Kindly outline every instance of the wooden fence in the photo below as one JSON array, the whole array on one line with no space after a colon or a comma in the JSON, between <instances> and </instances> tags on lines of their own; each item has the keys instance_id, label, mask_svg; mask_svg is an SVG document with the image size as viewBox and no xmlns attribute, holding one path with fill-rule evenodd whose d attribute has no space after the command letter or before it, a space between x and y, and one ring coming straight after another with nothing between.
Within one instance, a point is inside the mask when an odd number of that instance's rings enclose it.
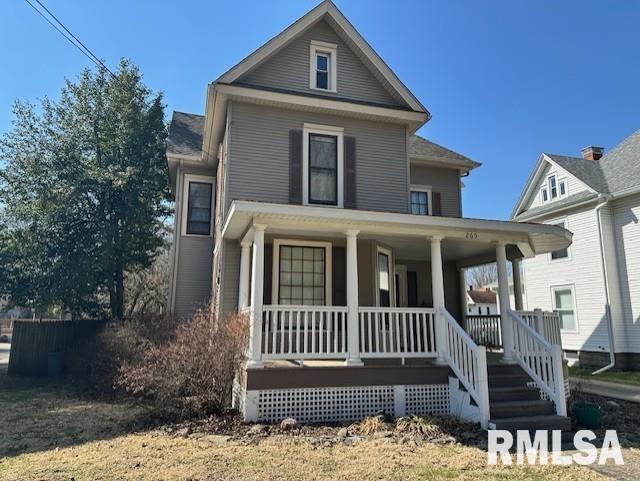
<instances>
[{"instance_id":1,"label":"wooden fence","mask_svg":"<svg viewBox=\"0 0 640 481\"><path fill-rule=\"evenodd\" d=\"M13 331L8 370L8 375L14 375L37 376L46 375L48 371L48 358L50 353L62 353L66 357L82 347L84 343L90 341L104 325L104 320L14 320L13 325Z\"/></svg>"}]
</instances>

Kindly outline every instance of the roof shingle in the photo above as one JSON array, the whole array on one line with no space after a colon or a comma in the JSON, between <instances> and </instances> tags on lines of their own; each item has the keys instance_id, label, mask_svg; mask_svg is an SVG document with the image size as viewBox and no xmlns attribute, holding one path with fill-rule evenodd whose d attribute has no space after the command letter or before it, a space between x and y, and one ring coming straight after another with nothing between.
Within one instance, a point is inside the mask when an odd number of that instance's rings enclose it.
<instances>
[{"instance_id":1,"label":"roof shingle","mask_svg":"<svg viewBox=\"0 0 640 481\"><path fill-rule=\"evenodd\" d=\"M200 115L174 111L169 128L169 132L167 140L167 153L170 154L186 156L201 156L205 116Z\"/></svg>"}]
</instances>

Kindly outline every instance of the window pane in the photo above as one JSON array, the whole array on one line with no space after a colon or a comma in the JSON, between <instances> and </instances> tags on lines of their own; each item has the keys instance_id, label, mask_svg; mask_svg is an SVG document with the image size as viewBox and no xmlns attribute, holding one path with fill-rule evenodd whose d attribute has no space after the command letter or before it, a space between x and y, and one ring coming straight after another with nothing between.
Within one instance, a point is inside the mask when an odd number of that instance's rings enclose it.
<instances>
[{"instance_id":1,"label":"window pane","mask_svg":"<svg viewBox=\"0 0 640 481\"><path fill-rule=\"evenodd\" d=\"M387 255L379 252L378 257L379 283L379 288L382 290L389 290L389 259Z\"/></svg>"},{"instance_id":2,"label":"window pane","mask_svg":"<svg viewBox=\"0 0 640 481\"><path fill-rule=\"evenodd\" d=\"M551 259L554 260L558 259L567 258L568 256L568 249L565 248L560 250L554 251L551 254Z\"/></svg>"},{"instance_id":3,"label":"window pane","mask_svg":"<svg viewBox=\"0 0 640 481\"><path fill-rule=\"evenodd\" d=\"M560 325L561 329L575 330L576 325L575 320L574 311L560 311L559 314L560 321Z\"/></svg>"},{"instance_id":4,"label":"window pane","mask_svg":"<svg viewBox=\"0 0 640 481\"><path fill-rule=\"evenodd\" d=\"M573 302L572 293L571 289L559 289L555 291L556 309L573 309Z\"/></svg>"},{"instance_id":5,"label":"window pane","mask_svg":"<svg viewBox=\"0 0 640 481\"><path fill-rule=\"evenodd\" d=\"M313 261L314 258L324 259L324 247L280 246L279 300L281 304L325 305L324 260ZM285 259L286 253L290 253L293 260ZM323 254L318 254L319 250Z\"/></svg>"},{"instance_id":6,"label":"window pane","mask_svg":"<svg viewBox=\"0 0 640 481\"><path fill-rule=\"evenodd\" d=\"M337 137L333 136L318 135L310 134L309 139L309 151L310 166L328 169L335 169L337 164Z\"/></svg>"},{"instance_id":7,"label":"window pane","mask_svg":"<svg viewBox=\"0 0 640 481\"><path fill-rule=\"evenodd\" d=\"M566 185L564 181L563 181L559 183L560 189L560 193L561 195L565 195L566 193Z\"/></svg>"},{"instance_id":8,"label":"window pane","mask_svg":"<svg viewBox=\"0 0 640 481\"><path fill-rule=\"evenodd\" d=\"M322 72L318 71L316 74L316 88L321 89L328 89L328 73L326 72Z\"/></svg>"},{"instance_id":9,"label":"window pane","mask_svg":"<svg viewBox=\"0 0 640 481\"><path fill-rule=\"evenodd\" d=\"M324 71L328 71L328 63L329 65L328 57L324 55L317 55L316 60L317 58L317 70Z\"/></svg>"},{"instance_id":10,"label":"window pane","mask_svg":"<svg viewBox=\"0 0 640 481\"><path fill-rule=\"evenodd\" d=\"M545 203L548 199L548 193L547 189L543 189L542 191L543 201L545 201Z\"/></svg>"},{"instance_id":11,"label":"window pane","mask_svg":"<svg viewBox=\"0 0 640 481\"><path fill-rule=\"evenodd\" d=\"M210 235L212 189L212 183L189 182L187 212L187 234L195 234Z\"/></svg>"},{"instance_id":12,"label":"window pane","mask_svg":"<svg viewBox=\"0 0 640 481\"><path fill-rule=\"evenodd\" d=\"M310 202L318 202L331 204L335 204L337 199L336 192L336 177L335 172L320 170L311 170L310 173L310 193L309 191Z\"/></svg>"}]
</instances>

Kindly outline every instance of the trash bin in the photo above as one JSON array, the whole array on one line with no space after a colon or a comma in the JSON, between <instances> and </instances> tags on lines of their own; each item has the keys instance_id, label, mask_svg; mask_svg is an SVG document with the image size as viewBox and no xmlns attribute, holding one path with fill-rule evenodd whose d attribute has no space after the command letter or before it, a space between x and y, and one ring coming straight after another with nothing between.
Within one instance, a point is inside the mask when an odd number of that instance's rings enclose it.
<instances>
[{"instance_id":1,"label":"trash bin","mask_svg":"<svg viewBox=\"0 0 640 481\"><path fill-rule=\"evenodd\" d=\"M47 373L48 377L57 377L62 375L63 367L63 352L49 352L47 359Z\"/></svg>"}]
</instances>

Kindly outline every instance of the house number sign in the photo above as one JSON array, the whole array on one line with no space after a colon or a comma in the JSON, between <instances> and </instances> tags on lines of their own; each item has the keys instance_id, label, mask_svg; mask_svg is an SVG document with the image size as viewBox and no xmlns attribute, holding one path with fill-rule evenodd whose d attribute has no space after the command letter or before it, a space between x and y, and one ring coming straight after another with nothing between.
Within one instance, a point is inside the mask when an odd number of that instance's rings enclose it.
<instances>
[{"instance_id":1,"label":"house number sign","mask_svg":"<svg viewBox=\"0 0 640 481\"><path fill-rule=\"evenodd\" d=\"M467 231L466 234L466 239L474 240L478 239L478 233L473 231Z\"/></svg>"}]
</instances>

